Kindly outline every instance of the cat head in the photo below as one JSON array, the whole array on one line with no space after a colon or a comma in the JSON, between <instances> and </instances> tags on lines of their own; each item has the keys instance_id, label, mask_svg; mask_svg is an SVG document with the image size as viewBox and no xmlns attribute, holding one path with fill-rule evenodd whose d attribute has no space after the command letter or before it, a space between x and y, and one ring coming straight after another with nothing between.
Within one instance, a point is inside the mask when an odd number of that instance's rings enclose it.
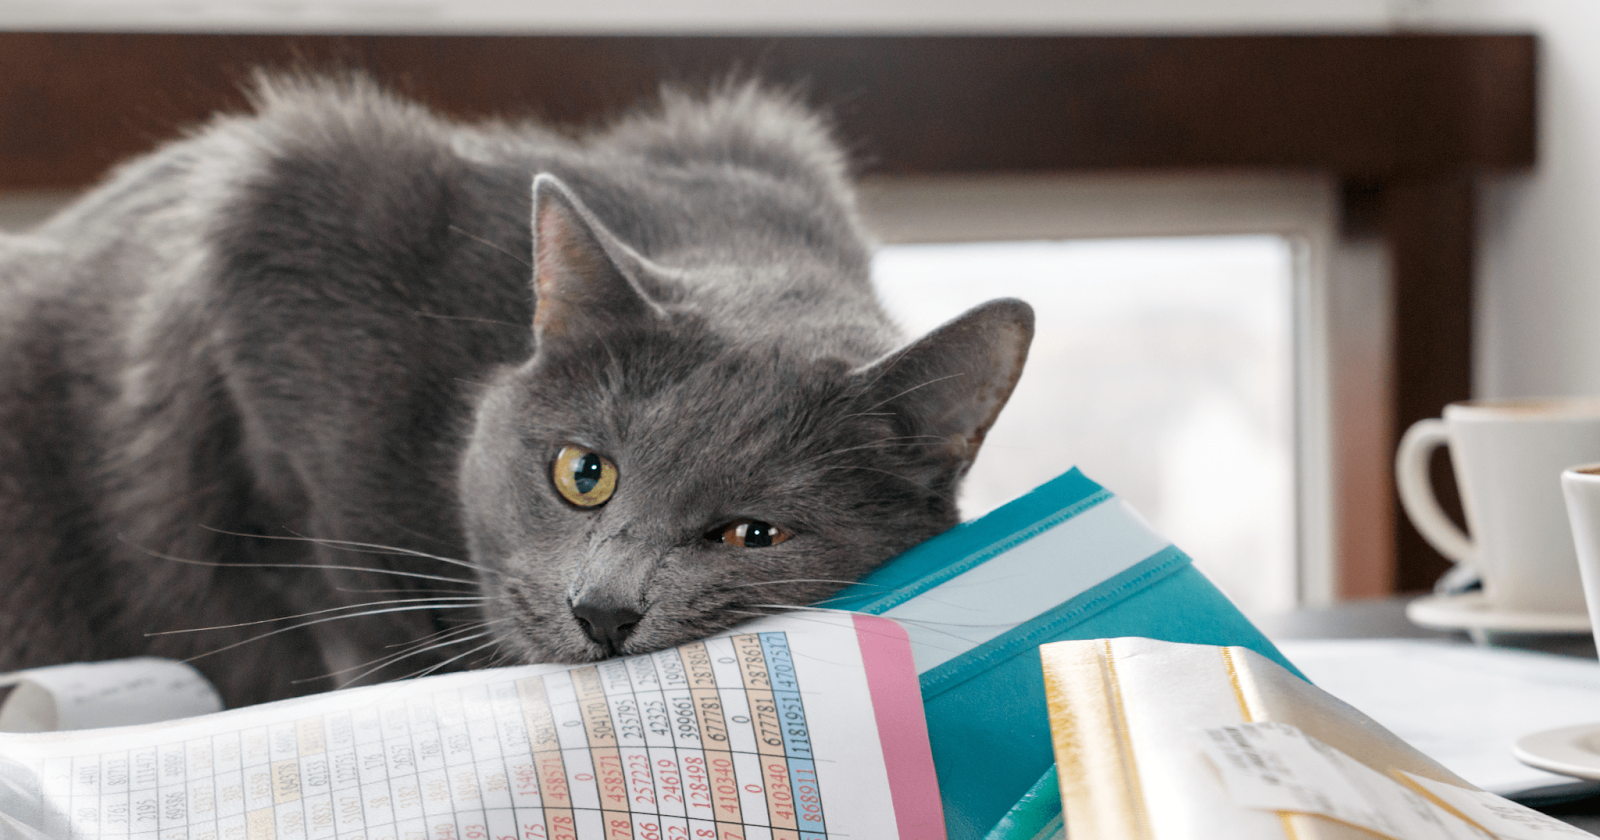
<instances>
[{"instance_id":1,"label":"cat head","mask_svg":"<svg viewBox=\"0 0 1600 840\"><path fill-rule=\"evenodd\" d=\"M820 601L885 560L957 523L957 487L1022 371L1033 329L1031 308L1017 300L992 301L877 359L853 363L721 328L714 316L671 301L664 271L620 242L554 179L542 175L534 187L535 281L534 351L526 363L503 371L482 393L460 475L464 528L489 601L486 613L504 649L526 661L579 661L649 651L696 639L777 609Z\"/></svg>"}]
</instances>

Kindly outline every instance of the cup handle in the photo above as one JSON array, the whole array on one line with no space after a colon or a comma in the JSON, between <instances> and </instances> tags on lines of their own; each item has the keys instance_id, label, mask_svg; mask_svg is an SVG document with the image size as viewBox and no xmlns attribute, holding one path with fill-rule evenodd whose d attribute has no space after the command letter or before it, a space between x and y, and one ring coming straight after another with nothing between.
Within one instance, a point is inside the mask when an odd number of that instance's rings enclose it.
<instances>
[{"instance_id":1,"label":"cup handle","mask_svg":"<svg viewBox=\"0 0 1600 840\"><path fill-rule=\"evenodd\" d=\"M1405 511L1421 535L1442 554L1459 563L1472 565L1476 552L1470 537L1454 524L1441 508L1434 494L1429 473L1429 463L1434 450L1448 443L1447 425L1441 419L1424 419L1413 424L1403 436L1396 455L1395 468L1400 500Z\"/></svg>"}]
</instances>

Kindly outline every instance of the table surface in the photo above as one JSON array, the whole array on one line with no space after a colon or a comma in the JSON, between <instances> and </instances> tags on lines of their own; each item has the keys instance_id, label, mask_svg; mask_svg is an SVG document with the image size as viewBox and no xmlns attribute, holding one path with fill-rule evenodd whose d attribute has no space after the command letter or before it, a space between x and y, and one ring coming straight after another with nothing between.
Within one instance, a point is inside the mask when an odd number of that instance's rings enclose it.
<instances>
[{"instance_id":1,"label":"table surface","mask_svg":"<svg viewBox=\"0 0 1600 840\"><path fill-rule=\"evenodd\" d=\"M1431 630L1412 624L1404 615L1405 604L1414 596L1397 596L1390 598L1348 602L1324 608L1308 608L1282 614L1252 617L1254 622L1271 640L1387 638L1415 638L1452 640L1464 645L1474 644L1465 633ZM1590 659L1597 659L1595 640L1591 635L1494 633L1487 636L1493 646L1530 650ZM1587 831L1600 835L1600 794L1583 799L1538 809Z\"/></svg>"}]
</instances>

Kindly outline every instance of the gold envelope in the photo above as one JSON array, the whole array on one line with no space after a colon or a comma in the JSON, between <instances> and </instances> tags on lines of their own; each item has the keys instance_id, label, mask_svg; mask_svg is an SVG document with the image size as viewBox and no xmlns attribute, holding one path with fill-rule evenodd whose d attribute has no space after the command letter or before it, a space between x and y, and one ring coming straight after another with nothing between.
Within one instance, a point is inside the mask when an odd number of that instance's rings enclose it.
<instances>
[{"instance_id":1,"label":"gold envelope","mask_svg":"<svg viewBox=\"0 0 1600 840\"><path fill-rule=\"evenodd\" d=\"M1235 805L1219 775L1195 745L1197 730L1258 721L1289 724L1369 767L1400 781L1397 770L1472 790L1477 789L1410 746L1360 712L1246 648L1168 643L1138 637L1052 643L1041 647L1054 744L1068 836L1082 840L1251 840L1261 838L1300 840L1373 840L1373 833L1314 814L1252 810ZM1458 812L1431 796L1446 811Z\"/></svg>"}]
</instances>

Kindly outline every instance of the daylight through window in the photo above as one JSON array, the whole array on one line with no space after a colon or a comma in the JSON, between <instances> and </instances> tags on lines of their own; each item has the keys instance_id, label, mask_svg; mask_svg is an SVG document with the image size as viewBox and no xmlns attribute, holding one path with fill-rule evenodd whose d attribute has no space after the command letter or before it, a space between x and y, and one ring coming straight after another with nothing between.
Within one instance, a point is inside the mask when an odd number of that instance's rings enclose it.
<instances>
[{"instance_id":1,"label":"daylight through window","mask_svg":"<svg viewBox=\"0 0 1600 840\"><path fill-rule=\"evenodd\" d=\"M1024 375L968 477L961 504L967 519L981 515L1075 465L1131 503L1246 611L1257 614L1291 608L1296 604L1293 349L1293 254L1289 239L1262 235L1031 242L891 245L879 250L873 273L886 307L909 334L921 334L984 300L1007 296L1023 298L1036 308L1037 334Z\"/></svg>"}]
</instances>

